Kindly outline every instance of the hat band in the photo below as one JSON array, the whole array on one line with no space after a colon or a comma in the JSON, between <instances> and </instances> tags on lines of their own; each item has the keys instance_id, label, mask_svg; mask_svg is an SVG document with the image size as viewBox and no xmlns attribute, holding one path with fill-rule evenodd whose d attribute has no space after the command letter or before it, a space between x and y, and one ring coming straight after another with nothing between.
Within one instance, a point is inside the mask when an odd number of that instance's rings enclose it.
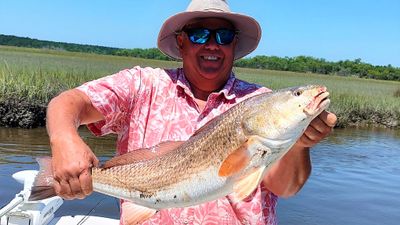
<instances>
[{"instance_id":1,"label":"hat band","mask_svg":"<svg viewBox=\"0 0 400 225\"><path fill-rule=\"evenodd\" d=\"M204 11L219 12L225 12L230 13L222 9L218 8L208 8L203 10Z\"/></svg>"}]
</instances>

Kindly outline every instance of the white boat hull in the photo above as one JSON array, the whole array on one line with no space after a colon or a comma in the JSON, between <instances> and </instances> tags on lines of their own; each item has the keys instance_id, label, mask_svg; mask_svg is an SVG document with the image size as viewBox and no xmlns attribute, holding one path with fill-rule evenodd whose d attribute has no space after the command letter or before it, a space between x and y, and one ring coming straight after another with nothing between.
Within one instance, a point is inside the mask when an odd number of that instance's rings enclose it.
<instances>
[{"instance_id":1,"label":"white boat hull","mask_svg":"<svg viewBox=\"0 0 400 225\"><path fill-rule=\"evenodd\" d=\"M110 218L103 216L104 211L106 204L111 205L115 199L110 197L99 200L87 215L63 215L59 217L55 217L55 212L60 208L64 201L58 196L38 201L28 201L31 185L38 171L30 170L18 172L13 175L13 178L24 185L24 189L19 193L4 207L0 209L0 225L76 225L119 225L119 219Z\"/></svg>"}]
</instances>

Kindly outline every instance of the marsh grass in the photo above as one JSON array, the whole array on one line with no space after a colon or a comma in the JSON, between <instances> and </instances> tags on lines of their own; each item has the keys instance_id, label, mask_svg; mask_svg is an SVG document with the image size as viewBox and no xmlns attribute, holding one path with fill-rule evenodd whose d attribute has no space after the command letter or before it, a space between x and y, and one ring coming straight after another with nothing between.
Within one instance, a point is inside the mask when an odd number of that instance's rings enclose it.
<instances>
[{"instance_id":1,"label":"marsh grass","mask_svg":"<svg viewBox=\"0 0 400 225\"><path fill-rule=\"evenodd\" d=\"M394 92L393 96L397 98L400 98L400 88L399 86L395 92Z\"/></svg>"},{"instance_id":2,"label":"marsh grass","mask_svg":"<svg viewBox=\"0 0 400 225\"><path fill-rule=\"evenodd\" d=\"M180 62L175 62L102 55L22 48L0 46L0 101L10 98L17 98L45 104L53 97L62 91L79 85L83 83L106 75L115 73L125 68L131 68L135 65L168 68L182 66ZM308 84L321 84L327 86L331 94L331 102L330 110L336 113L339 117L339 126L345 126L349 124L381 124L391 127L399 126L400 114L400 103L399 99L400 93L399 82L391 81L383 81L362 79L353 77L344 77L292 72L262 70L241 68L235 68L235 72L239 78L275 89Z\"/></svg>"},{"instance_id":3,"label":"marsh grass","mask_svg":"<svg viewBox=\"0 0 400 225\"><path fill-rule=\"evenodd\" d=\"M331 103L329 110L334 112L339 116L338 127L344 127L350 125L370 126L381 125L388 127L396 127L400 126L400 102L398 97L394 93L399 90L399 82L393 81L386 81L363 79L352 77L331 76L314 74L277 71L255 70L236 68L239 77L271 88L276 89L292 86L311 84L319 84L327 86L330 93Z\"/></svg>"},{"instance_id":4,"label":"marsh grass","mask_svg":"<svg viewBox=\"0 0 400 225\"><path fill-rule=\"evenodd\" d=\"M66 52L50 50L43 50L0 46L0 83L1 87L0 94L0 99L11 98L22 98L30 101L34 100L46 103L53 97L62 91L79 85L87 81L120 71L125 68L130 68L137 65L143 66L164 67L175 67L180 65L176 62L169 62L114 56L110 56L91 54Z\"/></svg>"}]
</instances>

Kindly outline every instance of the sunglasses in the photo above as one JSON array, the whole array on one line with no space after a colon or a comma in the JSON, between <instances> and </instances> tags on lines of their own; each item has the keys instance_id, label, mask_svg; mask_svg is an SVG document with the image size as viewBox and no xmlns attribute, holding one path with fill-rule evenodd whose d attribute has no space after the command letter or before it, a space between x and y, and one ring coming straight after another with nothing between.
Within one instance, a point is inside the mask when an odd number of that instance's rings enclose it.
<instances>
[{"instance_id":1,"label":"sunglasses","mask_svg":"<svg viewBox=\"0 0 400 225\"><path fill-rule=\"evenodd\" d=\"M192 29L185 29L183 30L188 36L191 42L195 44L204 44L209 41L210 38L212 34L215 34L215 40L217 44L222 45L226 45L230 44L234 40L235 36L237 33L237 31L222 28L220 29L213 30L205 28L196 28Z\"/></svg>"}]
</instances>

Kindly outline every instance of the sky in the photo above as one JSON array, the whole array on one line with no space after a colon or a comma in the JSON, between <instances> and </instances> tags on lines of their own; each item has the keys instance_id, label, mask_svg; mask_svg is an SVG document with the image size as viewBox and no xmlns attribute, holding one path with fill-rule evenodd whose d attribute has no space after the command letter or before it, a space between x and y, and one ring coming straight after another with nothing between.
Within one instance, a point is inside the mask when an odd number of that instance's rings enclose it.
<instances>
[{"instance_id":1,"label":"sky","mask_svg":"<svg viewBox=\"0 0 400 225\"><path fill-rule=\"evenodd\" d=\"M285 57L292 57L302 55L325 59L329 61L350 60L361 58L363 62L370 63L374 65L389 65L400 67L400 0L258 0L228 0L231 10L254 17L260 24L263 31L259 46L250 56L263 55ZM156 47L156 41L159 30L162 24L168 17L185 10L191 0L151 0L145 1L129 0L95 0L0 0L0 34L5 34L54 41L124 48L149 48Z\"/></svg>"}]
</instances>

